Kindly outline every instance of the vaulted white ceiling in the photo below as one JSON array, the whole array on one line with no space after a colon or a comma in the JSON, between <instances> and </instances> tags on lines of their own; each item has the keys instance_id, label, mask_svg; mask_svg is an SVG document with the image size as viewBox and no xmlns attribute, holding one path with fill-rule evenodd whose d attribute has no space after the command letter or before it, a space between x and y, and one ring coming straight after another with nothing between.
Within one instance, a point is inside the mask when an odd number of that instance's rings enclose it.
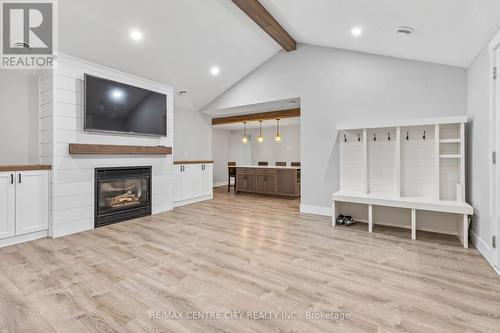
<instances>
[{"instance_id":1,"label":"vaulted white ceiling","mask_svg":"<svg viewBox=\"0 0 500 333\"><path fill-rule=\"evenodd\" d=\"M187 90L189 95L175 97L176 105L198 110L279 51L281 48L272 40L229 0L59 0L59 42L61 52L124 71L175 87L176 91ZM143 40L137 44L129 38L130 30L135 28L143 32ZM220 66L220 74L214 78L210 73L211 66Z\"/></svg>"},{"instance_id":2,"label":"vaulted white ceiling","mask_svg":"<svg viewBox=\"0 0 500 333\"><path fill-rule=\"evenodd\" d=\"M468 67L474 58L500 27L500 0L306 0L259 0L292 36L297 42L352 50L456 66ZM415 29L414 35L409 38L398 36L394 30L399 26L409 26ZM360 27L364 30L362 36L355 38L350 34L352 27Z\"/></svg>"},{"instance_id":3,"label":"vaulted white ceiling","mask_svg":"<svg viewBox=\"0 0 500 333\"><path fill-rule=\"evenodd\" d=\"M61 52L173 86L177 90L188 90L188 95L175 97L177 106L199 110L282 49L229 0L59 0L59 42ZM298 42L353 50L458 66L467 67L479 51L500 27L500 0L259 0ZM396 35L394 29L402 24L415 28L415 35L407 39ZM140 29L145 36L138 44L129 39L129 33L132 28ZM360 26L365 31L361 37L355 39L349 32L355 26ZM210 75L210 67L215 65L222 69L218 77Z\"/></svg>"}]
</instances>

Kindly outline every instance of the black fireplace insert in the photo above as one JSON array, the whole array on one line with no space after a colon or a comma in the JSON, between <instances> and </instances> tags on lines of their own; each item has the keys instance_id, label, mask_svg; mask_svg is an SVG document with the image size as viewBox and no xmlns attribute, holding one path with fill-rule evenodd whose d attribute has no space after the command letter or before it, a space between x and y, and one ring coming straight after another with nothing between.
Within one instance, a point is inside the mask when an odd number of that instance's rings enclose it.
<instances>
[{"instance_id":1,"label":"black fireplace insert","mask_svg":"<svg viewBox=\"0 0 500 333\"><path fill-rule=\"evenodd\" d=\"M140 217L151 215L151 179L152 175L151 171L151 167L115 167L111 168L99 168L95 169L95 228Z\"/></svg>"}]
</instances>

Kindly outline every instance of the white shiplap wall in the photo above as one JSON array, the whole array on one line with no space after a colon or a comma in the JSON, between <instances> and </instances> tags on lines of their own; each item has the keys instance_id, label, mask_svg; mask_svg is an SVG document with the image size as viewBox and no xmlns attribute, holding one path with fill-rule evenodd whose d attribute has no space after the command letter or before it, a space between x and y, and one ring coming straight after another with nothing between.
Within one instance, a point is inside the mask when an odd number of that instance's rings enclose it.
<instances>
[{"instance_id":1,"label":"white shiplap wall","mask_svg":"<svg viewBox=\"0 0 500 333\"><path fill-rule=\"evenodd\" d=\"M434 126L418 126L414 127L401 127L401 196L406 197L416 197L433 199L437 198L436 191L436 187L437 179L434 171L435 159L435 141ZM424 137L424 130L425 132L425 140Z\"/></svg>"},{"instance_id":2,"label":"white shiplap wall","mask_svg":"<svg viewBox=\"0 0 500 333\"><path fill-rule=\"evenodd\" d=\"M379 129L369 129L367 138L368 148L368 194L387 195L395 195L396 189L396 163L395 159L396 153L396 128L383 128Z\"/></svg>"},{"instance_id":3,"label":"white shiplap wall","mask_svg":"<svg viewBox=\"0 0 500 333\"><path fill-rule=\"evenodd\" d=\"M339 140L339 151L341 158L339 160L340 186L340 190L346 193L362 193L364 188L364 173L365 171L363 131L342 131Z\"/></svg>"},{"instance_id":4,"label":"white shiplap wall","mask_svg":"<svg viewBox=\"0 0 500 333\"><path fill-rule=\"evenodd\" d=\"M40 161L53 165L52 180L52 223L51 234L56 237L94 228L94 169L100 167L131 166L152 166L153 173L152 190L152 209L154 214L170 210L173 206L172 156L141 156L137 155L121 156L69 156L69 143L105 144L163 146L173 146L173 88L105 67L70 57L61 55L56 68L50 74L40 77ZM84 101L83 88L84 73L167 94L167 137L162 138L113 134L89 133L83 131L83 113Z\"/></svg>"}]
</instances>

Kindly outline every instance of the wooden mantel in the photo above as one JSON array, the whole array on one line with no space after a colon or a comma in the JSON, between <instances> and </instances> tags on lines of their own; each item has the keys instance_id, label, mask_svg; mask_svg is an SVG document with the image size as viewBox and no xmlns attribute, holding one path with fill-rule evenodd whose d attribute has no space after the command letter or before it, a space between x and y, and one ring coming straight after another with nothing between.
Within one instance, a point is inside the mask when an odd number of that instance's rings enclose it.
<instances>
[{"instance_id":1,"label":"wooden mantel","mask_svg":"<svg viewBox=\"0 0 500 333\"><path fill-rule=\"evenodd\" d=\"M69 145L69 154L74 155L143 155L168 155L172 154L172 147L160 146L138 146L116 145L88 144L77 144L73 143Z\"/></svg>"}]
</instances>

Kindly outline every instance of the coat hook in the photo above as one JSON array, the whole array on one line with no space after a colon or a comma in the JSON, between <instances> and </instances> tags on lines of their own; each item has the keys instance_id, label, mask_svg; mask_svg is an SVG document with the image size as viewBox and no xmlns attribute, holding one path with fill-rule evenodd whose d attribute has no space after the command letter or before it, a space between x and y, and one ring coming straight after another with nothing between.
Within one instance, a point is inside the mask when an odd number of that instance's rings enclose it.
<instances>
[{"instance_id":1,"label":"coat hook","mask_svg":"<svg viewBox=\"0 0 500 333\"><path fill-rule=\"evenodd\" d=\"M391 140L390 133L389 131L388 133L388 141L390 141Z\"/></svg>"},{"instance_id":2,"label":"coat hook","mask_svg":"<svg viewBox=\"0 0 500 333\"><path fill-rule=\"evenodd\" d=\"M361 141L359 132L358 134L358 142L360 142Z\"/></svg>"},{"instance_id":3,"label":"coat hook","mask_svg":"<svg viewBox=\"0 0 500 333\"><path fill-rule=\"evenodd\" d=\"M374 141L376 141L376 133L374 131Z\"/></svg>"},{"instance_id":4,"label":"coat hook","mask_svg":"<svg viewBox=\"0 0 500 333\"><path fill-rule=\"evenodd\" d=\"M344 137L344 141L347 142L347 139L345 134Z\"/></svg>"},{"instance_id":5,"label":"coat hook","mask_svg":"<svg viewBox=\"0 0 500 333\"><path fill-rule=\"evenodd\" d=\"M406 139L408 142L409 138L409 134L407 131L406 135Z\"/></svg>"},{"instance_id":6,"label":"coat hook","mask_svg":"<svg viewBox=\"0 0 500 333\"><path fill-rule=\"evenodd\" d=\"M426 131L424 131L423 140L427 139L426 138Z\"/></svg>"}]
</instances>

